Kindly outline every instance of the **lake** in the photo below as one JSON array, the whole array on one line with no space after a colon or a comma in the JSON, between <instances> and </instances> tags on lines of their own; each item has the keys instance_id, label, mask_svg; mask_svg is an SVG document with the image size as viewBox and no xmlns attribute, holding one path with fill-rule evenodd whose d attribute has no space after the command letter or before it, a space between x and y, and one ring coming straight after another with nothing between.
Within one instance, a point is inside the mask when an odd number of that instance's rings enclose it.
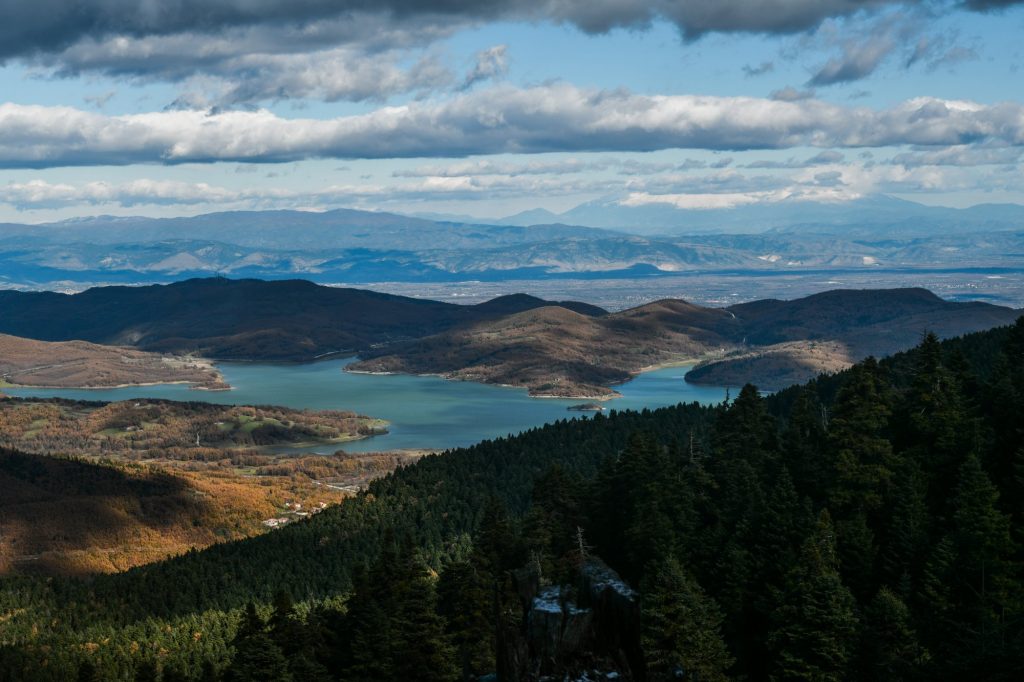
<instances>
[{"instance_id":1,"label":"lake","mask_svg":"<svg viewBox=\"0 0 1024 682\"><path fill-rule=\"evenodd\" d=\"M108 389L3 389L8 395L28 397L61 397L73 399L110 401L141 398L203 401L224 404L272 404L301 409L340 409L389 420L391 433L342 445L345 451L358 452L408 448L441 449L471 445L485 439L513 434L557 420L581 415L566 408L587 401L530 398L525 390L466 382L450 381L437 377L352 374L341 370L355 358L300 364L218 363L218 367L234 390L219 392L195 391L184 385L165 385ZM654 408L685 402L718 403L725 397L725 388L690 385L683 380L688 365L649 371L616 388L623 397L603 402L606 410ZM320 445L303 451L333 453L339 445Z\"/></svg>"}]
</instances>

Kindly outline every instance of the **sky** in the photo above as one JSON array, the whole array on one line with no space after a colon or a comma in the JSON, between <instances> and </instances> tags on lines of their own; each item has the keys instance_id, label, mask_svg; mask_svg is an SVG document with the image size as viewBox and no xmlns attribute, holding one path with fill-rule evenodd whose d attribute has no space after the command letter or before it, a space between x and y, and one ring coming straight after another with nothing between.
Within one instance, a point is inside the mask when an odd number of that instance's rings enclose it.
<instances>
[{"instance_id":1,"label":"sky","mask_svg":"<svg viewBox=\"0 0 1024 682\"><path fill-rule=\"evenodd\" d=\"M559 213L592 199L706 209L785 201L845 202L886 194L937 206L1024 201L1024 0L414 0L4 0L0 5L0 222L46 222L100 214L170 216L225 210L355 208L496 218L539 207Z\"/></svg>"}]
</instances>

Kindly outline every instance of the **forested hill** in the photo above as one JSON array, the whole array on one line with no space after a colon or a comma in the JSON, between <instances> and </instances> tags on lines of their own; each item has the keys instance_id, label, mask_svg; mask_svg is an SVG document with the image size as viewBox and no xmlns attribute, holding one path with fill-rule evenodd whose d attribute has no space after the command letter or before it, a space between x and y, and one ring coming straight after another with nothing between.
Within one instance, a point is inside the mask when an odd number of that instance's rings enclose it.
<instances>
[{"instance_id":1,"label":"forested hill","mask_svg":"<svg viewBox=\"0 0 1024 682\"><path fill-rule=\"evenodd\" d=\"M459 305L358 289L323 286L304 280L265 281L253 279L200 278L164 285L95 287L79 293L0 291L0 333L48 341L83 340L96 343L131 346L150 351L197 354L220 359L277 360L306 360L334 352L359 350L400 339L417 338L456 326L499 317L544 306L563 306L586 315L603 315L604 309L578 302L551 302L525 295L504 296L476 305Z\"/></svg>"},{"instance_id":2,"label":"forested hill","mask_svg":"<svg viewBox=\"0 0 1024 682\"><path fill-rule=\"evenodd\" d=\"M358 498L284 530L86 583L5 581L0 595L0 679L155 679L158 668L167 679L457 679L499 671L506 679L612 670L634 679L670 679L681 671L700 679L1015 679L1024 661L1024 473L1024 319L1013 326L942 343L928 336L917 349L765 398L748 386L725 407L695 405L561 422L514 437L427 458L376 483ZM619 602L588 601L601 560L639 592L618 588ZM536 629L549 618L579 627L576 640L546 638ZM608 631L600 610L614 607L638 617Z\"/></svg>"}]
</instances>

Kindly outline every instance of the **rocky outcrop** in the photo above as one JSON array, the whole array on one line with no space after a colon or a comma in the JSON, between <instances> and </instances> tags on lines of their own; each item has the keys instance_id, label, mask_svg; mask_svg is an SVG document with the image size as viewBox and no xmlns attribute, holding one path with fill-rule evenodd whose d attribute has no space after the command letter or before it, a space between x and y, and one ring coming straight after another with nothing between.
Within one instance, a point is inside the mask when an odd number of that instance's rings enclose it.
<instances>
[{"instance_id":1,"label":"rocky outcrop","mask_svg":"<svg viewBox=\"0 0 1024 682\"><path fill-rule=\"evenodd\" d=\"M639 638L639 606L637 593L600 559L590 558L579 568L575 585L542 585L539 571L528 567L516 572L514 582L521 601L522 617L505 621L499 643L499 678L503 680L590 679L613 679L644 680L644 667Z\"/></svg>"}]
</instances>

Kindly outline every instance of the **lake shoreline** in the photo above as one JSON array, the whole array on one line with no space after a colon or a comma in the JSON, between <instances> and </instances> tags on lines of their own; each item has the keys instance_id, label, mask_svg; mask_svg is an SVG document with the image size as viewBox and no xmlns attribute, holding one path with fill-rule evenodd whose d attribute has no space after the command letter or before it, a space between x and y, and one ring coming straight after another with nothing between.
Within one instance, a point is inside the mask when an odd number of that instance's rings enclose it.
<instances>
[{"instance_id":1,"label":"lake shoreline","mask_svg":"<svg viewBox=\"0 0 1024 682\"><path fill-rule=\"evenodd\" d=\"M567 418L584 416L566 411L568 407L583 402L598 402L590 396L575 399L559 396L537 399L522 386L502 386L471 381L397 374L382 376L342 371L352 359L336 358L307 363L253 363L217 362L217 367L233 390L198 394L181 384L124 387L120 389L47 389L26 388L4 389L6 394L17 397L60 397L74 399L111 401L146 398L242 405L280 405L296 409L349 411L388 421L388 433L372 435L345 443L326 443L296 450L310 454L385 452L410 449L438 452L514 434ZM714 404L722 400L724 388L694 386L681 381L679 366L645 372L615 387L619 397L600 401L607 410L651 409L693 401Z\"/></svg>"}]
</instances>

